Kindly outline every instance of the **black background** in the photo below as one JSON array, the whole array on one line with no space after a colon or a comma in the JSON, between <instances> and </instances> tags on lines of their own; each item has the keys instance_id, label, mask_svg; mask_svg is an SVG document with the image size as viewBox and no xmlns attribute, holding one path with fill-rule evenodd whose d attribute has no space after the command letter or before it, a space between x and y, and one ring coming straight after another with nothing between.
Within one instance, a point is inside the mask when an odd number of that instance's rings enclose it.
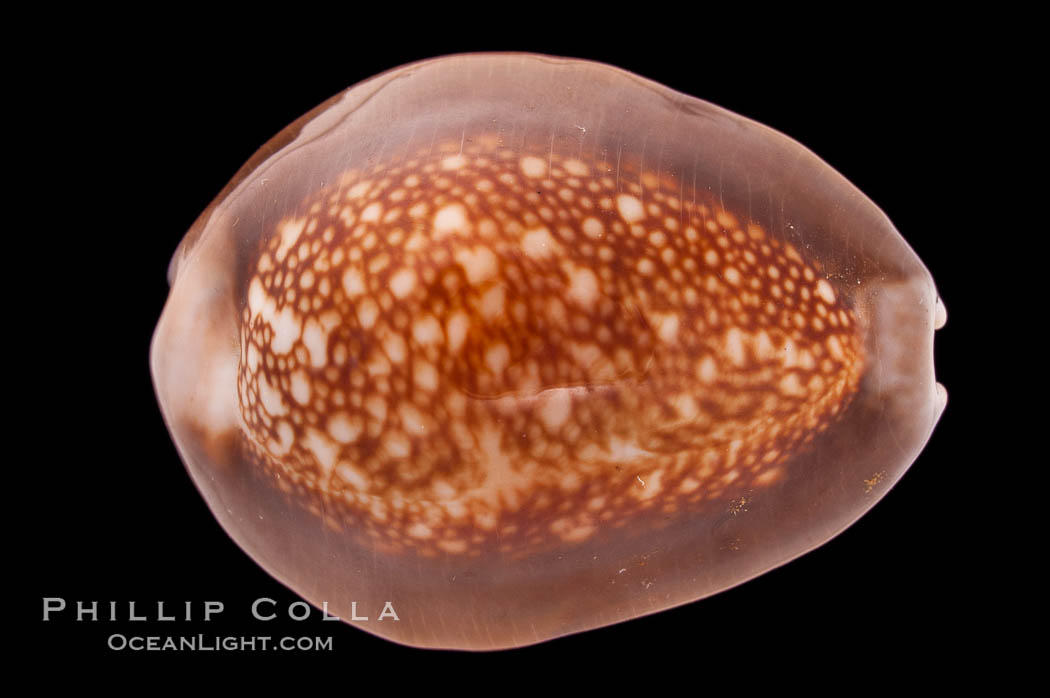
<instances>
[{"instance_id":1,"label":"black background","mask_svg":"<svg viewBox=\"0 0 1050 698\"><path fill-rule=\"evenodd\" d=\"M35 415L32 517L27 523L29 593L22 607L34 634L30 650L60 662L122 667L242 663L273 668L308 663L357 675L395 672L400 682L439 672L569 670L583 677L623 673L659 676L683 672L746 687L762 676L803 678L836 669L858 683L899 669L953 666L976 645L995 641L977 627L990 608L977 587L972 503L960 491L980 455L964 439L980 422L980 377L966 369L966 352L983 312L970 281L976 231L968 210L979 203L972 162L983 145L974 135L972 103L989 82L979 33L968 38L944 27L838 21L834 29L722 24L694 16L658 33L630 21L516 27L516 21L406 25L396 11L377 21L311 18L308 30L274 17L269 28L164 29L162 20L136 31L52 37L49 46L63 58L62 70L46 74L45 96L27 116L46 136L33 141L40 170L29 183L42 200L35 210L38 254L53 261L54 279L35 298L52 312L36 356L42 377L26 410ZM402 647L340 623L322 623L316 610L307 622L253 620L249 604L260 596L275 599L281 612L299 598L268 576L229 539L203 504L177 456L157 409L148 371L148 343L167 294L166 265L182 235L245 160L280 129L328 97L367 77L408 62L451 52L521 50L605 61L769 125L802 142L847 177L883 209L930 269L948 308L949 324L936 335L937 375L949 392L949 405L927 448L899 484L866 517L820 549L742 586L675 610L527 648L490 654L426 651ZM110 634L197 634L332 636L332 653L137 653L107 649ZM130 600L152 618L159 600L178 610L189 600L198 619L205 599L223 601L227 610L215 622L75 622L69 610L48 624L40 621L42 598L52 596L75 601L117 601L123 618Z\"/></svg>"}]
</instances>

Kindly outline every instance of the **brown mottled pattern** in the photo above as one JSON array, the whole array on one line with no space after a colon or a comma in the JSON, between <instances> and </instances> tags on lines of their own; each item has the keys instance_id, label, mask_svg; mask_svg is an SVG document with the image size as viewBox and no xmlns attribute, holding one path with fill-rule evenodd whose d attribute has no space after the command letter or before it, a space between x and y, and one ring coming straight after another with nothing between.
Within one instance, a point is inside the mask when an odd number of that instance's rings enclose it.
<instances>
[{"instance_id":1,"label":"brown mottled pattern","mask_svg":"<svg viewBox=\"0 0 1050 698\"><path fill-rule=\"evenodd\" d=\"M675 182L627 161L593 162L507 147L494 136L436 146L353 173L304 202L263 241L242 314L238 393L250 448L279 485L351 535L366 537L377 549L474 555L494 546L507 553L587 540L603 527L625 527L639 511L681 512L732 493L767 486L783 476L783 464L830 424L857 390L864 363L854 313L838 301L817 263L712 200L684 199Z\"/></svg>"}]
</instances>

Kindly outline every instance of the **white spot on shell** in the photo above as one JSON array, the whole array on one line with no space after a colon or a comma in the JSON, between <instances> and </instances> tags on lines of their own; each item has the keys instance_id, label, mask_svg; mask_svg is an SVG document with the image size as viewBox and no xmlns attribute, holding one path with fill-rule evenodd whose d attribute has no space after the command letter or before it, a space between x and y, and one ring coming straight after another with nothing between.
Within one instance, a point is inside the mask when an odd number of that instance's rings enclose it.
<instances>
[{"instance_id":1,"label":"white spot on shell","mask_svg":"<svg viewBox=\"0 0 1050 698\"><path fill-rule=\"evenodd\" d=\"M589 217L582 222L582 229L585 235L594 239L600 239L604 234L604 226L597 218Z\"/></svg>"},{"instance_id":2,"label":"white spot on shell","mask_svg":"<svg viewBox=\"0 0 1050 698\"><path fill-rule=\"evenodd\" d=\"M484 358L486 364L491 371L496 375L500 375L508 365L510 360L510 352L507 346L501 342L488 348L485 353Z\"/></svg>"},{"instance_id":3,"label":"white spot on shell","mask_svg":"<svg viewBox=\"0 0 1050 698\"><path fill-rule=\"evenodd\" d=\"M338 452L338 446L325 433L313 428L307 428L302 441L303 446L313 454L315 460L327 477L333 469Z\"/></svg>"},{"instance_id":4,"label":"white spot on shell","mask_svg":"<svg viewBox=\"0 0 1050 698\"><path fill-rule=\"evenodd\" d=\"M552 389L544 392L540 399L538 414L548 431L555 432L567 421L571 413L572 402L570 393L568 389L562 388L558 389Z\"/></svg>"},{"instance_id":5,"label":"white spot on shell","mask_svg":"<svg viewBox=\"0 0 1050 698\"><path fill-rule=\"evenodd\" d=\"M364 278L360 270L356 268L348 268L344 274L342 280L342 284L345 292L349 298L354 298L365 293L366 289Z\"/></svg>"},{"instance_id":6,"label":"white spot on shell","mask_svg":"<svg viewBox=\"0 0 1050 698\"><path fill-rule=\"evenodd\" d=\"M308 220L304 217L285 221L279 226L280 242L275 254L277 261L283 261L290 248L297 242Z\"/></svg>"},{"instance_id":7,"label":"white spot on shell","mask_svg":"<svg viewBox=\"0 0 1050 698\"><path fill-rule=\"evenodd\" d=\"M305 371L300 369L292 373L289 378L290 382L290 388L292 397L301 405L305 405L309 403L312 391L309 379Z\"/></svg>"},{"instance_id":8,"label":"white spot on shell","mask_svg":"<svg viewBox=\"0 0 1050 698\"><path fill-rule=\"evenodd\" d=\"M527 177L535 178L546 177L548 168L547 162L538 157L532 156L526 156L521 159L520 166L522 171Z\"/></svg>"},{"instance_id":9,"label":"white spot on shell","mask_svg":"<svg viewBox=\"0 0 1050 698\"><path fill-rule=\"evenodd\" d=\"M549 231L546 227L541 227L527 232L522 240L522 248L527 256L537 259L543 258L560 253L561 247L551 235Z\"/></svg>"},{"instance_id":10,"label":"white spot on shell","mask_svg":"<svg viewBox=\"0 0 1050 698\"><path fill-rule=\"evenodd\" d=\"M830 305L835 302L835 297L834 292L829 282L824 279L820 279L817 284L815 293L827 303Z\"/></svg>"},{"instance_id":11,"label":"white spot on shell","mask_svg":"<svg viewBox=\"0 0 1050 698\"><path fill-rule=\"evenodd\" d=\"M568 298L574 301L580 306L588 307L598 298L598 280L594 272L587 268L573 265L569 269L569 276L570 284L567 293Z\"/></svg>"},{"instance_id":12,"label":"white spot on shell","mask_svg":"<svg viewBox=\"0 0 1050 698\"><path fill-rule=\"evenodd\" d=\"M394 296L400 299L409 295L415 287L416 281L416 274L410 269L405 268L396 272L390 279L390 289Z\"/></svg>"},{"instance_id":13,"label":"white spot on shell","mask_svg":"<svg viewBox=\"0 0 1050 698\"><path fill-rule=\"evenodd\" d=\"M498 261L494 253L486 247L479 247L472 249L458 249L454 255L456 262L462 266L470 284L477 285L494 276L498 270Z\"/></svg>"},{"instance_id":14,"label":"white spot on shell","mask_svg":"<svg viewBox=\"0 0 1050 698\"><path fill-rule=\"evenodd\" d=\"M448 171L460 169L466 165L467 161L466 157L460 154L460 155L449 156L442 160L441 165L442 169Z\"/></svg>"},{"instance_id":15,"label":"white spot on shell","mask_svg":"<svg viewBox=\"0 0 1050 698\"><path fill-rule=\"evenodd\" d=\"M629 224L640 221L645 215L644 209L641 201L635 197L627 194L620 194L616 201L618 210L622 218Z\"/></svg>"},{"instance_id":16,"label":"white spot on shell","mask_svg":"<svg viewBox=\"0 0 1050 698\"><path fill-rule=\"evenodd\" d=\"M362 420L358 417L352 417L344 412L340 412L331 416L328 420L327 425L327 429L332 438L341 443L350 443L356 440L361 433L363 428Z\"/></svg>"},{"instance_id":17,"label":"white spot on shell","mask_svg":"<svg viewBox=\"0 0 1050 698\"><path fill-rule=\"evenodd\" d=\"M446 322L446 332L448 339L450 351L454 353L459 351L464 343L470 324L469 316L462 312L457 312Z\"/></svg>"},{"instance_id":18,"label":"white spot on shell","mask_svg":"<svg viewBox=\"0 0 1050 698\"><path fill-rule=\"evenodd\" d=\"M466 211L463 205L456 203L444 206L435 213L433 221L433 231L435 240L448 236L458 234L465 235L470 233L470 226Z\"/></svg>"},{"instance_id":19,"label":"white spot on shell","mask_svg":"<svg viewBox=\"0 0 1050 698\"><path fill-rule=\"evenodd\" d=\"M382 206L377 202L373 202L363 210L360 216L360 221L365 222L378 222L382 212Z\"/></svg>"}]
</instances>

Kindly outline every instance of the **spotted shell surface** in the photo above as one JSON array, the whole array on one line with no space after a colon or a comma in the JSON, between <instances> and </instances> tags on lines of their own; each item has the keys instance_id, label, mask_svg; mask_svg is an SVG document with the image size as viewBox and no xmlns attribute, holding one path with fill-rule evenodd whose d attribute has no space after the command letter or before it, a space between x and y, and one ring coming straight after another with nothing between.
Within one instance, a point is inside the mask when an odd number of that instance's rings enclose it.
<instances>
[{"instance_id":1,"label":"spotted shell surface","mask_svg":"<svg viewBox=\"0 0 1050 698\"><path fill-rule=\"evenodd\" d=\"M355 86L296 121L259 151L187 233L168 269L172 290L153 339L151 367L162 412L190 474L224 529L265 569L311 602L347 619L352 607L395 606L399 620L360 626L397 642L426 647L490 649L524 645L635 617L705 597L776 567L830 539L870 508L907 469L928 438L947 400L933 373L933 334L945 317L930 274L882 212L845 179L800 144L764 126L616 68L591 62L520 54L445 57L401 67Z\"/></svg>"}]
</instances>

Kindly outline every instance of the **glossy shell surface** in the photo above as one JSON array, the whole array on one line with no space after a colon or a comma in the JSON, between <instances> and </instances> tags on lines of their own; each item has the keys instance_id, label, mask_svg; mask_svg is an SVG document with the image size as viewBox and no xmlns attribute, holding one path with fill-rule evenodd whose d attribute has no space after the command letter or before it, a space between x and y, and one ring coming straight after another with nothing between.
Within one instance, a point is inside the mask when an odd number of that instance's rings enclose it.
<instances>
[{"instance_id":1,"label":"glossy shell surface","mask_svg":"<svg viewBox=\"0 0 1050 698\"><path fill-rule=\"evenodd\" d=\"M769 128L616 68L591 62L518 54L452 56L405 66L352 87L295 122L259 151L187 233L168 270L172 290L154 337L150 364L163 414L190 474L225 530L264 568L309 601L347 619L352 601L376 615L389 601L399 618L360 626L397 642L426 647L493 649L533 643L691 602L756 576L827 541L869 509L915 460L945 406L946 394L934 379L932 345L945 316L930 274L883 213L857 189L804 147Z\"/></svg>"}]
</instances>

